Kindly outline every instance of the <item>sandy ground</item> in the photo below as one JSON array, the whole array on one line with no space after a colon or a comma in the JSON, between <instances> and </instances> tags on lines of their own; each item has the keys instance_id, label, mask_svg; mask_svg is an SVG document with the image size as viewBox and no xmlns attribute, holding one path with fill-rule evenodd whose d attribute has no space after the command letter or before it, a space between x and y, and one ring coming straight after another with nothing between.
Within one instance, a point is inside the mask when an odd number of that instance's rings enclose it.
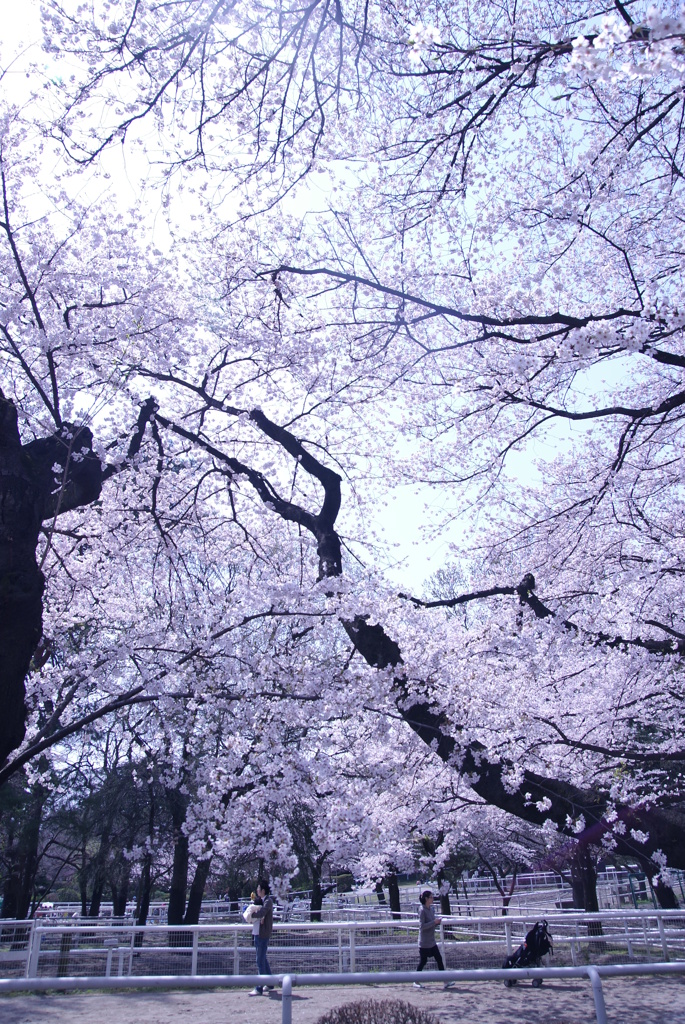
<instances>
[{"instance_id":1,"label":"sandy ground","mask_svg":"<svg viewBox=\"0 0 685 1024\"><path fill-rule=\"evenodd\" d=\"M294 990L292 1010L293 1024L314 1024L326 1010L360 998L386 999L401 998L433 1013L444 1024L591 1024L596 1021L590 983L576 980L547 980L541 989L534 990L527 982L508 990L499 982L464 983L447 993L434 984L418 991L409 986L325 987ZM249 998L246 991L225 989L194 992L183 991L9 995L0 997L0 1021L4 1024L182 1024L281 1024L281 993ZM606 979L603 984L609 1024L685 1024L685 979L635 979Z\"/></svg>"}]
</instances>

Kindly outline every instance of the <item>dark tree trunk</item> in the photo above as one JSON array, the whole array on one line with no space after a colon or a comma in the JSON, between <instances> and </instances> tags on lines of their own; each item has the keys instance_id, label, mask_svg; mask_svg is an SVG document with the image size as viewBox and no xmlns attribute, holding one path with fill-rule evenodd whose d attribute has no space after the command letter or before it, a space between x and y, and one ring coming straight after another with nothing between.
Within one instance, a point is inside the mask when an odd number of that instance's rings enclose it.
<instances>
[{"instance_id":1,"label":"dark tree trunk","mask_svg":"<svg viewBox=\"0 0 685 1024\"><path fill-rule=\"evenodd\" d=\"M172 820L174 833L174 844L167 919L169 925L179 925L184 923L188 878L189 856L188 839L183 830L188 804L188 797L177 789L165 791Z\"/></svg>"},{"instance_id":2,"label":"dark tree trunk","mask_svg":"<svg viewBox=\"0 0 685 1024\"><path fill-rule=\"evenodd\" d=\"M442 891L446 880L442 871L438 871L437 875L440 897L441 916L451 916L451 907L449 893L449 889Z\"/></svg>"},{"instance_id":3,"label":"dark tree trunk","mask_svg":"<svg viewBox=\"0 0 685 1024\"><path fill-rule=\"evenodd\" d=\"M31 464L21 446L15 406L0 394L0 701L3 711L0 721L0 765L4 763L11 751L20 745L25 735L24 681L34 652L42 634L42 601L44 578L36 563L35 553L42 519L42 496L37 494Z\"/></svg>"},{"instance_id":4,"label":"dark tree trunk","mask_svg":"<svg viewBox=\"0 0 685 1024\"><path fill-rule=\"evenodd\" d=\"M597 873L596 862L585 844L578 844L570 860L571 880L574 907L589 913L599 913L597 891ZM588 935L603 935L603 930L601 920L591 921L587 923ZM605 949L603 943L593 945L593 949L597 952L601 952Z\"/></svg>"},{"instance_id":5,"label":"dark tree trunk","mask_svg":"<svg viewBox=\"0 0 685 1024\"><path fill-rule=\"evenodd\" d=\"M309 860L308 864L312 879L312 893L310 903L310 921L315 922L322 921L321 912L323 900L322 873L325 859L325 855L321 855L315 860Z\"/></svg>"},{"instance_id":6,"label":"dark tree trunk","mask_svg":"<svg viewBox=\"0 0 685 1024\"><path fill-rule=\"evenodd\" d=\"M92 891L90 905L88 913L88 917L93 918L99 917L104 890L105 882L104 877L99 876L95 879Z\"/></svg>"},{"instance_id":7,"label":"dark tree trunk","mask_svg":"<svg viewBox=\"0 0 685 1024\"><path fill-rule=\"evenodd\" d=\"M81 867L78 873L79 888L81 907L81 916L85 918L88 914L87 885L88 880L87 861L87 846L84 839L81 850Z\"/></svg>"},{"instance_id":8,"label":"dark tree trunk","mask_svg":"<svg viewBox=\"0 0 685 1024\"><path fill-rule=\"evenodd\" d=\"M3 886L3 897L2 912L1 916L6 919L21 919L19 908L19 895L21 887L21 874L19 864L17 860L13 860L6 874Z\"/></svg>"},{"instance_id":9,"label":"dark tree trunk","mask_svg":"<svg viewBox=\"0 0 685 1024\"><path fill-rule=\"evenodd\" d=\"M147 850L143 859L139 884L135 916L137 926L142 926L146 925L151 900L152 884L152 854ZM143 946L144 932L135 933L135 938L134 943L137 948Z\"/></svg>"},{"instance_id":10,"label":"dark tree trunk","mask_svg":"<svg viewBox=\"0 0 685 1024\"><path fill-rule=\"evenodd\" d=\"M174 845L173 860L170 886L167 921L169 925L179 925L184 923L186 900L189 858L187 835L177 834Z\"/></svg>"},{"instance_id":11,"label":"dark tree trunk","mask_svg":"<svg viewBox=\"0 0 685 1024\"><path fill-rule=\"evenodd\" d=\"M19 826L5 857L8 866L3 888L3 898L2 917L7 918L25 919L30 916L33 896L39 863L39 851L40 831L47 792L43 786L37 784L30 793L29 799L17 810L20 817Z\"/></svg>"},{"instance_id":12,"label":"dark tree trunk","mask_svg":"<svg viewBox=\"0 0 685 1024\"><path fill-rule=\"evenodd\" d=\"M110 885L112 893L113 912L113 917L117 918L121 918L125 917L128 898L130 879L130 870L126 870L121 873L119 884L114 883L110 879Z\"/></svg>"},{"instance_id":13,"label":"dark tree trunk","mask_svg":"<svg viewBox=\"0 0 685 1024\"><path fill-rule=\"evenodd\" d=\"M324 891L322 887L322 877L320 877L320 872L316 873L312 870L311 889L311 898L309 901L309 921L318 921L322 920L322 908L324 904Z\"/></svg>"},{"instance_id":14,"label":"dark tree trunk","mask_svg":"<svg viewBox=\"0 0 685 1024\"><path fill-rule=\"evenodd\" d=\"M42 521L98 499L101 490L102 470L99 458L92 453L92 433L86 428L64 427L49 437L21 444L15 405L0 392L0 705L3 713L0 717L0 766L4 763L11 752L19 746L25 736L25 677L42 634L42 601L44 578L36 562L36 549ZM87 448L86 457L77 462L71 459L72 452ZM61 467L59 472L52 470L55 463Z\"/></svg>"},{"instance_id":15,"label":"dark tree trunk","mask_svg":"<svg viewBox=\"0 0 685 1024\"><path fill-rule=\"evenodd\" d=\"M238 881L229 881L226 894L228 896L229 908L229 912L237 914L240 912L240 907L241 887Z\"/></svg>"},{"instance_id":16,"label":"dark tree trunk","mask_svg":"<svg viewBox=\"0 0 685 1024\"><path fill-rule=\"evenodd\" d=\"M400 895L397 874L391 871L386 878L386 882L388 889L389 900L392 917L396 919L401 918L401 912Z\"/></svg>"},{"instance_id":17,"label":"dark tree trunk","mask_svg":"<svg viewBox=\"0 0 685 1024\"><path fill-rule=\"evenodd\" d=\"M586 846L578 845L570 860L571 880L573 899L573 904L576 909L594 913L599 911L597 892L597 874L596 865Z\"/></svg>"},{"instance_id":18,"label":"dark tree trunk","mask_svg":"<svg viewBox=\"0 0 685 1024\"><path fill-rule=\"evenodd\" d=\"M150 852L146 852L143 859L136 909L136 924L142 926L146 924L150 906L152 886L152 856Z\"/></svg>"},{"instance_id":19,"label":"dark tree trunk","mask_svg":"<svg viewBox=\"0 0 685 1024\"><path fill-rule=\"evenodd\" d=\"M659 879L652 884L660 907L667 910L674 909L678 909L679 906L677 898L672 888Z\"/></svg>"},{"instance_id":20,"label":"dark tree trunk","mask_svg":"<svg viewBox=\"0 0 685 1024\"><path fill-rule=\"evenodd\" d=\"M385 892L384 894L383 884L382 880L378 880L375 885L375 893L376 893L379 905L386 906Z\"/></svg>"},{"instance_id":21,"label":"dark tree trunk","mask_svg":"<svg viewBox=\"0 0 685 1024\"><path fill-rule=\"evenodd\" d=\"M678 903L676 895L672 888L665 883L659 878L654 878L658 873L658 867L652 860L640 858L640 864L650 882L651 886L660 908L668 910L673 909L678 909Z\"/></svg>"},{"instance_id":22,"label":"dark tree trunk","mask_svg":"<svg viewBox=\"0 0 685 1024\"><path fill-rule=\"evenodd\" d=\"M311 878L311 898L309 901L309 921L318 921L322 920L322 908L324 904L324 888L322 885L322 878L324 871L324 866L328 853L321 853L314 859L307 857L306 862ZM327 892L332 891L327 888Z\"/></svg>"},{"instance_id":23,"label":"dark tree trunk","mask_svg":"<svg viewBox=\"0 0 685 1024\"><path fill-rule=\"evenodd\" d=\"M135 915L137 925L143 926L147 923L152 887L152 854L148 848L144 854L139 885ZM155 794L153 785L149 783L148 788L149 799L147 836L150 844L154 833L156 808ZM136 935L136 942L143 937Z\"/></svg>"},{"instance_id":24,"label":"dark tree trunk","mask_svg":"<svg viewBox=\"0 0 685 1024\"><path fill-rule=\"evenodd\" d=\"M186 911L183 920L183 924L190 925L194 925L199 923L199 919L204 891L212 860L210 856L198 861L190 889Z\"/></svg>"},{"instance_id":25,"label":"dark tree trunk","mask_svg":"<svg viewBox=\"0 0 685 1024\"><path fill-rule=\"evenodd\" d=\"M95 918L99 916L102 900L107 879L106 867L111 847L110 837L113 823L111 819L105 822L100 839L100 845L93 866L93 882L88 917Z\"/></svg>"}]
</instances>

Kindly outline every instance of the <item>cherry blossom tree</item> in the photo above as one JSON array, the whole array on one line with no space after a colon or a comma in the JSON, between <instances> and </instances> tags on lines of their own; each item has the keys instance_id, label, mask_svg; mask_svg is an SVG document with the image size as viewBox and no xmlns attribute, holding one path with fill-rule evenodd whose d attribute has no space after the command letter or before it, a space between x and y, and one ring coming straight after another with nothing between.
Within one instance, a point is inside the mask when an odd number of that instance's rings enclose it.
<instances>
[{"instance_id":1,"label":"cherry blossom tree","mask_svg":"<svg viewBox=\"0 0 685 1024\"><path fill-rule=\"evenodd\" d=\"M84 686L98 715L135 701L189 708L209 699L238 735L251 736L250 722L232 707L251 700L263 718L298 730L308 703L330 724L350 701L373 715L396 716L482 800L576 844L582 858L592 846L642 861L651 875L682 862L682 678L680 433L682 404L681 207L682 22L675 11L649 12L640 4L558 7L504 4L474 17L464 5L341 4L223 5L103 5L85 18L64 5L50 4L46 18L53 59L66 51L82 65L73 83L53 87L51 133L71 159L93 168L116 139L161 152L172 253L151 253L142 230L115 210L79 211L63 196L60 215L30 212L17 183L24 137L4 145L3 449L7 459L3 557L17 578L2 616L10 701L4 756L23 740L23 679L33 658L37 717L12 769L88 719L81 709L65 726L64 712ZM439 492L447 521L458 522L463 591L432 599L415 587L403 597L375 570L369 509L404 481ZM67 607L99 633L102 652L86 672L75 654L58 685L52 648ZM288 745L270 756L282 787L293 762ZM49 570L46 607L56 609L40 650L43 579ZM206 760L207 793L227 754L219 744L215 760ZM178 210L187 199L202 221L190 229ZM267 760L250 749L250 772L263 779ZM136 615L120 597L125 584L136 592ZM318 166L329 174L324 188L314 184ZM103 582L93 602L89 580ZM108 604L102 623L92 605Z\"/></svg>"}]
</instances>

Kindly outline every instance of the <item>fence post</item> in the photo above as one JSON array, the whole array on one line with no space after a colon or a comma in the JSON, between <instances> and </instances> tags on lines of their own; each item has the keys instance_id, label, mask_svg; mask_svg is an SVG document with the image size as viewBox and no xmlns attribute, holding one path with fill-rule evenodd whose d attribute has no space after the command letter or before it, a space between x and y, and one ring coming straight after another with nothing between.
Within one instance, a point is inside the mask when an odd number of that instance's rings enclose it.
<instances>
[{"instance_id":1,"label":"fence post","mask_svg":"<svg viewBox=\"0 0 685 1024\"><path fill-rule=\"evenodd\" d=\"M598 1024L607 1024L607 1017L600 975L595 967L591 966L586 969L592 985L597 1020Z\"/></svg>"},{"instance_id":2,"label":"fence post","mask_svg":"<svg viewBox=\"0 0 685 1024\"><path fill-rule=\"evenodd\" d=\"M511 923L509 919L505 919L504 923L506 940L507 954L509 957L513 952L513 946L511 932Z\"/></svg>"},{"instance_id":3,"label":"fence post","mask_svg":"<svg viewBox=\"0 0 685 1024\"><path fill-rule=\"evenodd\" d=\"M632 959L634 955L633 952L632 943L630 938L630 934L628 926L628 921L624 921L624 930L626 937L626 941L628 956Z\"/></svg>"},{"instance_id":4,"label":"fence post","mask_svg":"<svg viewBox=\"0 0 685 1024\"><path fill-rule=\"evenodd\" d=\"M197 976L198 947L199 934L197 928L193 932L192 950L191 961L191 976Z\"/></svg>"},{"instance_id":5,"label":"fence post","mask_svg":"<svg viewBox=\"0 0 685 1024\"><path fill-rule=\"evenodd\" d=\"M36 924L31 937L31 946L29 955L27 958L27 966L26 977L30 978L37 977L38 971L38 964L43 930Z\"/></svg>"},{"instance_id":6,"label":"fence post","mask_svg":"<svg viewBox=\"0 0 685 1024\"><path fill-rule=\"evenodd\" d=\"M669 960L667 944L663 919L662 915L658 913L657 919L661 943L663 955L665 962Z\"/></svg>"},{"instance_id":7,"label":"fence post","mask_svg":"<svg viewBox=\"0 0 685 1024\"><path fill-rule=\"evenodd\" d=\"M111 975L113 952L114 947L116 947L118 943L117 939L113 937L105 938L103 945L107 947L107 951L105 969L105 977L109 978Z\"/></svg>"},{"instance_id":8,"label":"fence post","mask_svg":"<svg viewBox=\"0 0 685 1024\"><path fill-rule=\"evenodd\" d=\"M630 872L628 872L628 881L630 889L631 896L633 901L634 908L638 910L638 901L634 886L632 876Z\"/></svg>"},{"instance_id":9,"label":"fence post","mask_svg":"<svg viewBox=\"0 0 685 1024\"><path fill-rule=\"evenodd\" d=\"M239 954L238 943L238 931L237 927L234 931L234 966L233 971L234 975L238 975L240 972Z\"/></svg>"},{"instance_id":10,"label":"fence post","mask_svg":"<svg viewBox=\"0 0 685 1024\"><path fill-rule=\"evenodd\" d=\"M292 1024L292 979L290 975L285 975L282 984L282 1024Z\"/></svg>"},{"instance_id":11,"label":"fence post","mask_svg":"<svg viewBox=\"0 0 685 1024\"><path fill-rule=\"evenodd\" d=\"M444 924L444 920L441 920L440 927L440 944L443 960L446 961L445 938Z\"/></svg>"},{"instance_id":12,"label":"fence post","mask_svg":"<svg viewBox=\"0 0 685 1024\"><path fill-rule=\"evenodd\" d=\"M350 929L349 937L350 959L350 973L356 973L356 931L353 925Z\"/></svg>"},{"instance_id":13,"label":"fence post","mask_svg":"<svg viewBox=\"0 0 685 1024\"><path fill-rule=\"evenodd\" d=\"M340 926L338 929L338 941L339 963L339 973L343 973L343 963L342 940L342 929Z\"/></svg>"},{"instance_id":14,"label":"fence post","mask_svg":"<svg viewBox=\"0 0 685 1024\"><path fill-rule=\"evenodd\" d=\"M25 964L24 977L29 977L29 970L34 939L34 934L36 926L36 921L34 918L31 922L29 932L26 943L26 960Z\"/></svg>"}]
</instances>

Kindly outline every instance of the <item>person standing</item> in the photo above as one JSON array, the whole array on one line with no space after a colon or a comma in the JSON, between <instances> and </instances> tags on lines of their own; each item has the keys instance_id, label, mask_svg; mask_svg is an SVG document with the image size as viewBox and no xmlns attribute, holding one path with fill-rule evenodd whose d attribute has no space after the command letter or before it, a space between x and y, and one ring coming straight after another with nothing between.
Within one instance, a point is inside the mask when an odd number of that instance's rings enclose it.
<instances>
[{"instance_id":1,"label":"person standing","mask_svg":"<svg viewBox=\"0 0 685 1024\"><path fill-rule=\"evenodd\" d=\"M258 934L254 934L253 939L256 951L257 973L262 976L272 974L267 957L268 943L271 937L273 929L273 902L271 897L269 884L266 879L260 879L257 888L257 895L263 901L261 906L254 910L252 916L252 922L259 921L259 927ZM255 996L263 994L263 987L258 985L248 995ZM274 986L266 986L267 990L271 990Z\"/></svg>"},{"instance_id":2,"label":"person standing","mask_svg":"<svg viewBox=\"0 0 685 1024\"><path fill-rule=\"evenodd\" d=\"M441 922L442 918L437 916L433 905L433 893L427 889L422 892L419 897L421 905L419 913L419 935L418 939L420 959L417 971L423 971L429 957L435 959L439 971L444 971L445 969L441 954L435 938L435 928ZM414 988L420 988L424 987L419 983L414 981ZM451 983L445 983L445 988L451 987Z\"/></svg>"}]
</instances>

